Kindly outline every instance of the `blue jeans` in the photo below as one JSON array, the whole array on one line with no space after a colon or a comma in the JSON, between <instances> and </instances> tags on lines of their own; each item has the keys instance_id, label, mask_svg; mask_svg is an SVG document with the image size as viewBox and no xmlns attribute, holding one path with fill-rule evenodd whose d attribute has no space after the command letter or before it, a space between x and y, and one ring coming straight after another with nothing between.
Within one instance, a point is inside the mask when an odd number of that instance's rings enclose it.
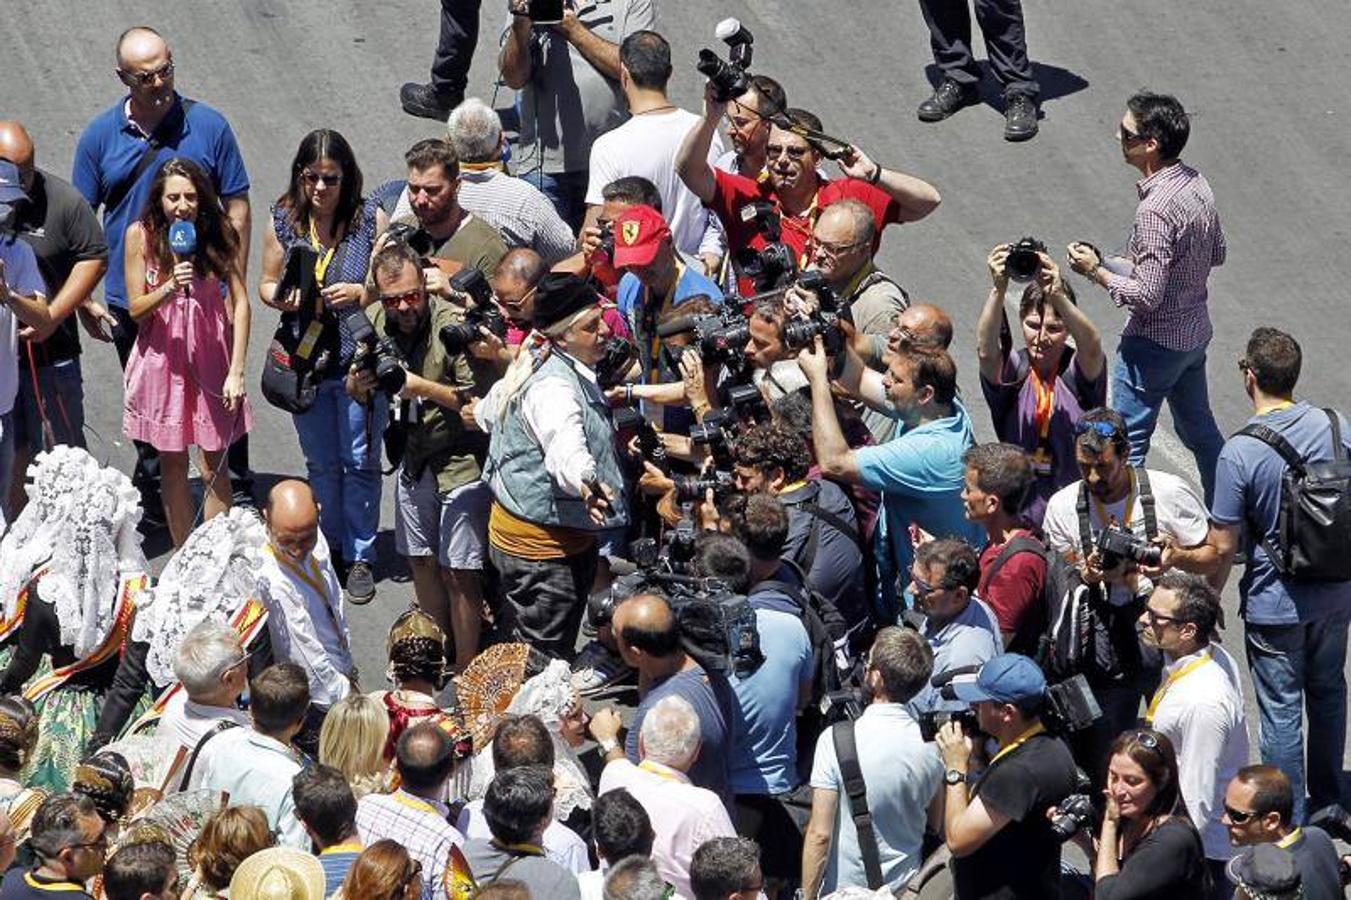
<instances>
[{"instance_id":1,"label":"blue jeans","mask_svg":"<svg viewBox=\"0 0 1351 900\"><path fill-rule=\"evenodd\" d=\"M564 172L549 174L530 167L523 176L523 180L539 189L547 198L561 217L576 234L580 229L586 211L585 197L588 185L588 172Z\"/></svg>"},{"instance_id":2,"label":"blue jeans","mask_svg":"<svg viewBox=\"0 0 1351 900\"><path fill-rule=\"evenodd\" d=\"M1245 647L1259 713L1259 749L1263 762L1278 767L1291 779L1295 803L1294 822L1304 822L1306 783L1311 812L1342 800L1342 771L1347 725L1347 687L1344 674L1351 610L1337 612L1311 622L1286 625L1259 625L1245 622ZM1307 776L1302 718L1308 709Z\"/></svg>"},{"instance_id":3,"label":"blue jeans","mask_svg":"<svg viewBox=\"0 0 1351 900\"><path fill-rule=\"evenodd\" d=\"M381 490L381 440L387 417L387 397L377 392L370 411L369 445L367 441L367 408L351 399L346 393L343 378L329 378L319 384L315 405L306 413L292 416L306 464L311 488L320 506L321 528L333 554L349 562L375 563L375 540L379 525Z\"/></svg>"},{"instance_id":4,"label":"blue jeans","mask_svg":"<svg viewBox=\"0 0 1351 900\"><path fill-rule=\"evenodd\" d=\"M1216 424L1209 402L1206 375L1206 347L1185 351L1169 350L1150 340L1138 337L1123 337L1119 345L1111 380L1111 404L1124 417L1131 446L1130 463L1137 466L1144 465L1159 412L1165 400L1169 403L1178 437L1195 458L1208 507L1213 496L1216 464L1224 439Z\"/></svg>"}]
</instances>

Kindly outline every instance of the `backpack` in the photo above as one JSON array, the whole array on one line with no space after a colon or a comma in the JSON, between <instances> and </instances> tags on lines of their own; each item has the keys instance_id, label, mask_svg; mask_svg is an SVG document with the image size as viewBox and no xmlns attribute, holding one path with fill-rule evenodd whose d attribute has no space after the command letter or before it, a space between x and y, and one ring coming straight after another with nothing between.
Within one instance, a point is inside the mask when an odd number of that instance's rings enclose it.
<instances>
[{"instance_id":1,"label":"backpack","mask_svg":"<svg viewBox=\"0 0 1351 900\"><path fill-rule=\"evenodd\" d=\"M1079 570L1060 554L1047 548L1040 540L1029 535L1018 535L1010 540L991 563L982 580L988 585L1011 558L1020 553L1032 553L1042 558L1045 564L1045 575L1041 591L1041 608L1044 618L1033 659L1053 683L1078 673L1085 651L1081 636L1088 590L1081 577Z\"/></svg>"},{"instance_id":2,"label":"backpack","mask_svg":"<svg viewBox=\"0 0 1351 900\"><path fill-rule=\"evenodd\" d=\"M1332 409L1323 409L1329 423L1334 457L1327 461L1305 461L1280 433L1264 425L1250 424L1235 435L1252 437L1272 447L1287 464L1282 476L1275 545L1269 541L1263 528L1253 527L1269 560L1282 578L1294 581L1319 582L1351 582L1351 465L1343 445L1339 417Z\"/></svg>"},{"instance_id":3,"label":"backpack","mask_svg":"<svg viewBox=\"0 0 1351 900\"><path fill-rule=\"evenodd\" d=\"M877 577L876 561L873 551L873 542L863 538L859 528L842 517L822 507L819 502L820 492L823 488L818 488L816 494L809 499L783 503L790 509L799 509L812 517L808 539L793 557L785 560L798 568L804 575L804 583L810 587L809 577L820 543L822 526L828 526L848 538L860 552L864 571L862 604L866 608L876 589ZM878 624L869 620L856 627L850 637L850 653L855 652L870 645ZM827 601L831 610L840 615L834 604ZM852 500L846 492L846 498Z\"/></svg>"},{"instance_id":4,"label":"backpack","mask_svg":"<svg viewBox=\"0 0 1351 900\"><path fill-rule=\"evenodd\" d=\"M801 618L813 651L813 672L810 708L816 707L827 694L842 687L853 667L852 655L849 648L850 634L848 623L829 600L809 586L798 567L789 562L801 579L799 583L772 579L757 583L749 599L749 606L786 613ZM776 592L789 597L789 603L774 597L762 596L768 592Z\"/></svg>"}]
</instances>

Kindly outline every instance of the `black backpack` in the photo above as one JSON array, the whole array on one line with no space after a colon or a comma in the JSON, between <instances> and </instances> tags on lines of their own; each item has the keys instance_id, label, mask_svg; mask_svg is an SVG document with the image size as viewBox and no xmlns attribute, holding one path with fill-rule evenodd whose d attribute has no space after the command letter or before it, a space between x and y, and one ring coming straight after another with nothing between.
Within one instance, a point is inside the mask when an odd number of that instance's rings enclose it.
<instances>
[{"instance_id":1,"label":"black backpack","mask_svg":"<svg viewBox=\"0 0 1351 900\"><path fill-rule=\"evenodd\" d=\"M849 645L849 625L830 600L808 586L804 576L798 584L780 580L769 580L758 583L750 597L749 603L755 607L784 612L801 618L813 650L814 665L810 708L815 707L830 692L841 688L853 666ZM792 601L787 603L777 598L762 596L768 592L777 592L787 596ZM802 572L792 563L786 563L795 569L800 576Z\"/></svg>"},{"instance_id":2,"label":"black backpack","mask_svg":"<svg viewBox=\"0 0 1351 900\"><path fill-rule=\"evenodd\" d=\"M982 579L985 584L991 584L1001 568L1014 556L1020 553L1032 553L1042 558L1045 564L1045 576L1041 591L1042 627L1032 656L1051 682L1057 682L1079 672L1086 649L1080 629L1085 613L1088 589L1082 580L1079 570L1059 553L1049 549L1037 538L1027 535L1020 535L1010 539L992 562Z\"/></svg>"},{"instance_id":3,"label":"black backpack","mask_svg":"<svg viewBox=\"0 0 1351 900\"><path fill-rule=\"evenodd\" d=\"M1270 446L1283 458L1287 467L1282 477L1275 546L1268 540L1265 528L1254 524L1252 528L1271 562L1283 579L1312 582L1351 582L1351 460L1347 459L1341 433L1339 417L1333 410L1323 409L1330 423L1333 458L1327 461L1305 461L1280 433L1264 425L1250 424L1235 435L1252 437Z\"/></svg>"}]
</instances>

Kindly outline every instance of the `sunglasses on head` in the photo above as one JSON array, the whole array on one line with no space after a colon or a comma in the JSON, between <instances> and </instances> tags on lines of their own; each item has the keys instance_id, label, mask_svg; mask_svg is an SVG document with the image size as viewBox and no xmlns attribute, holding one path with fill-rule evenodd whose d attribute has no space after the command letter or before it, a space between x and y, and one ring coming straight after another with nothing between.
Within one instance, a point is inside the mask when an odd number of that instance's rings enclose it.
<instances>
[{"instance_id":1,"label":"sunglasses on head","mask_svg":"<svg viewBox=\"0 0 1351 900\"><path fill-rule=\"evenodd\" d=\"M1101 420L1081 420L1075 424L1074 433L1076 437L1092 432L1104 439L1111 439L1116 437L1118 433L1116 426L1110 422Z\"/></svg>"}]
</instances>

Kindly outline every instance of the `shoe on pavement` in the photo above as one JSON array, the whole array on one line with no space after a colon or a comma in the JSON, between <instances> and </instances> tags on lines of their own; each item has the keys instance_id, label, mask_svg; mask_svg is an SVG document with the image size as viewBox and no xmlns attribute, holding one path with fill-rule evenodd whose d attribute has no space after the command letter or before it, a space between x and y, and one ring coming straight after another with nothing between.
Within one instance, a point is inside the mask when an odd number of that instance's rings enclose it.
<instances>
[{"instance_id":1,"label":"shoe on pavement","mask_svg":"<svg viewBox=\"0 0 1351 900\"><path fill-rule=\"evenodd\" d=\"M358 605L364 605L374 598L376 592L373 571L369 563L362 561L357 561L352 564L346 579L346 589L351 603Z\"/></svg>"},{"instance_id":2,"label":"shoe on pavement","mask_svg":"<svg viewBox=\"0 0 1351 900\"><path fill-rule=\"evenodd\" d=\"M437 92L430 84L414 83L404 83L400 90L400 100L403 110L410 115L437 120L444 123L447 119L449 114L463 99L463 92L455 94Z\"/></svg>"},{"instance_id":3,"label":"shoe on pavement","mask_svg":"<svg viewBox=\"0 0 1351 900\"><path fill-rule=\"evenodd\" d=\"M572 685L584 697L596 695L630 678L636 671L629 666L614 652L597 640L592 640L579 652L572 665Z\"/></svg>"},{"instance_id":4,"label":"shoe on pavement","mask_svg":"<svg viewBox=\"0 0 1351 900\"><path fill-rule=\"evenodd\" d=\"M1006 123L1004 133L1004 140L1012 142L1019 142L1029 140L1035 136L1039 130L1038 119L1038 106L1035 100L1025 95L1017 94L1008 98L1005 111Z\"/></svg>"},{"instance_id":5,"label":"shoe on pavement","mask_svg":"<svg viewBox=\"0 0 1351 900\"><path fill-rule=\"evenodd\" d=\"M935 89L932 95L919 105L917 112L919 120L932 123L944 120L965 106L975 104L978 100L978 91L974 85L964 86L950 78L944 78Z\"/></svg>"}]
</instances>

